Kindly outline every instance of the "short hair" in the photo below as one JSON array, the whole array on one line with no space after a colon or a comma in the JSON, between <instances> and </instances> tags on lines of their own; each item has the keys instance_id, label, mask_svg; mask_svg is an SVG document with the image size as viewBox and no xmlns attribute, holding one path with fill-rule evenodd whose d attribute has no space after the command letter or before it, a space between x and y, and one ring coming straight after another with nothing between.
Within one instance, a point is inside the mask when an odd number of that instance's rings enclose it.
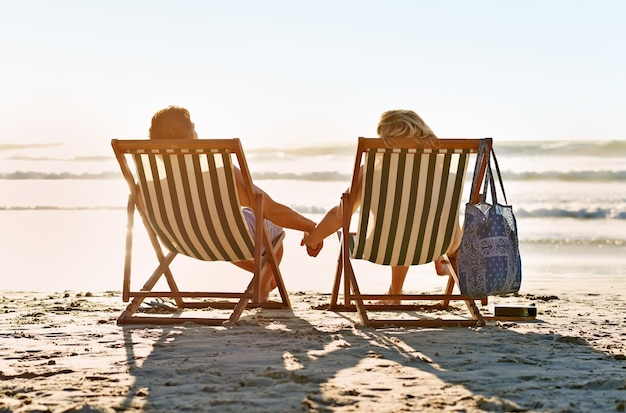
<instances>
[{"instance_id":1,"label":"short hair","mask_svg":"<svg viewBox=\"0 0 626 413\"><path fill-rule=\"evenodd\" d=\"M431 148L435 148L439 147L439 139L418 114L411 110L389 110L382 114L378 125L377 132L380 138L382 138L387 146L393 146L393 142L399 139L410 139L420 144Z\"/></svg>"},{"instance_id":2,"label":"short hair","mask_svg":"<svg viewBox=\"0 0 626 413\"><path fill-rule=\"evenodd\" d=\"M151 121L151 126L149 130L149 135L150 139L189 139L194 137L194 127L188 110L182 107L176 106L170 106L155 113Z\"/></svg>"}]
</instances>

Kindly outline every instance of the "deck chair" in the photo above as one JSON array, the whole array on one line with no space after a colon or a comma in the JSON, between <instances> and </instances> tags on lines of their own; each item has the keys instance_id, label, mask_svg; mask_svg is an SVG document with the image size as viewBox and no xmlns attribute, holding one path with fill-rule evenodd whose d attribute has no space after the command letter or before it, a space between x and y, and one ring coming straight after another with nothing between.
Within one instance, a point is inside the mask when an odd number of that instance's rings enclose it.
<instances>
[{"instance_id":1,"label":"deck chair","mask_svg":"<svg viewBox=\"0 0 626 413\"><path fill-rule=\"evenodd\" d=\"M220 325L226 321L237 322L244 310L253 306L290 308L290 302L278 266L276 255L284 234L274 240L270 240L263 222L263 197L253 194L253 184L240 142L236 139L192 140L114 140L112 147L130 191L128 203L128 219L123 284L123 302L131 301L118 320L118 324L171 324L189 322L210 325ZM205 262L254 260L252 278L245 291L221 292L208 287L209 291L180 292L169 265L179 253ZM134 219L135 211L139 214L159 264L139 291L131 291L131 269ZM255 200L253 209L256 219L256 237L251 236L243 216L235 183L234 169L237 165L240 169L249 198ZM260 303L260 277L265 265L271 265L281 298L280 302ZM136 315L145 298L173 300L179 310L175 315ZM201 314L211 315L219 313L222 317L182 317L183 309L202 308ZM169 290L152 291L161 277L165 277ZM207 274L207 284L220 279L220 274Z\"/></svg>"},{"instance_id":2,"label":"deck chair","mask_svg":"<svg viewBox=\"0 0 626 413\"><path fill-rule=\"evenodd\" d=\"M483 325L484 320L474 300L452 292L459 279L445 253L451 242L455 221L458 217L466 170L471 155L478 152L481 139L441 139L439 149L422 148L410 143L398 143L397 147L387 147L381 139L359 137L351 189L356 185L357 175L362 168L363 177L361 206L355 232L350 232L352 211L342 210L343 222L340 236L341 246L329 308L338 311L358 311L361 322L367 326L378 327L389 325L430 327ZM364 260L387 266L411 266L432 262L442 255L450 273L444 294L413 294L391 295L362 293L351 260ZM465 301L470 318L454 319L428 317L424 310L427 306L448 311L451 300ZM410 311L401 318L373 319L368 314L400 311ZM401 299L401 305L376 305L364 300ZM349 205L351 194L349 190L342 197L342 205ZM344 288L344 304L339 304L339 291L342 280ZM479 171L482 181L485 165L478 164ZM418 304L424 302L441 301L434 305ZM480 199L477 193L470 195L473 201ZM486 138L485 144L491 145L491 138Z\"/></svg>"}]
</instances>

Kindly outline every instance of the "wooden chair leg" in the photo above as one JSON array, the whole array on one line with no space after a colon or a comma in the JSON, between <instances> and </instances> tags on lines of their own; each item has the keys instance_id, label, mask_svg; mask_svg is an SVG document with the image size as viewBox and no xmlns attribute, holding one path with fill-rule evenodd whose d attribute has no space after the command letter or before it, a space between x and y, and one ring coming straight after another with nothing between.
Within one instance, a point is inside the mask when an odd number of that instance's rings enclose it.
<instances>
[{"instance_id":1,"label":"wooden chair leg","mask_svg":"<svg viewBox=\"0 0 626 413\"><path fill-rule=\"evenodd\" d=\"M130 299L129 295L130 291L130 283L132 263L132 256L133 234L134 223L135 201L133 195L131 194L128 199L127 210L127 227L125 249L125 255L123 279L123 302L128 302Z\"/></svg>"},{"instance_id":2,"label":"wooden chair leg","mask_svg":"<svg viewBox=\"0 0 626 413\"><path fill-rule=\"evenodd\" d=\"M360 290L351 266L350 265L348 270L348 265L344 264L347 270L345 274L345 283L350 285L353 291L353 297L350 297L350 299L354 299L359 316L362 323L367 326L372 326L367 313L366 307L361 296Z\"/></svg>"},{"instance_id":3,"label":"wooden chair leg","mask_svg":"<svg viewBox=\"0 0 626 413\"><path fill-rule=\"evenodd\" d=\"M340 251L338 257L335 277L332 290L330 304L330 308L335 308L338 304L338 299L340 284L343 272L343 249L340 245Z\"/></svg>"},{"instance_id":4,"label":"wooden chair leg","mask_svg":"<svg viewBox=\"0 0 626 413\"><path fill-rule=\"evenodd\" d=\"M453 289L455 285L455 280L453 276L449 276L448 278L447 285L445 291L445 295L448 295L446 296L452 295ZM450 301L449 299L444 299L442 303L443 308L446 309L449 307Z\"/></svg>"},{"instance_id":5,"label":"wooden chair leg","mask_svg":"<svg viewBox=\"0 0 626 413\"><path fill-rule=\"evenodd\" d=\"M275 242L269 250L267 261L266 265L270 265L272 267L272 271L283 305L287 308L291 308L290 299L279 268L278 260L276 256L277 253L281 247L285 236L284 232L280 237L275 240ZM268 241L269 243L269 236Z\"/></svg>"},{"instance_id":6,"label":"wooden chair leg","mask_svg":"<svg viewBox=\"0 0 626 413\"><path fill-rule=\"evenodd\" d=\"M171 272L169 272L169 264L173 261L177 254L171 251L161 262L160 264L143 286L141 291L151 291L160 278L165 272L168 272L171 278ZM132 316L137 311L144 300L144 297L140 296L135 296L124 312L123 316ZM180 309L183 307L181 297L175 297L176 302L181 301ZM172 292L179 292L177 290Z\"/></svg>"},{"instance_id":7,"label":"wooden chair leg","mask_svg":"<svg viewBox=\"0 0 626 413\"><path fill-rule=\"evenodd\" d=\"M229 322L236 323L239 319L246 308L250 299L246 297L242 297L236 305L231 314L229 318ZM254 279L250 281L250 282L244 293L245 294L251 294L254 284Z\"/></svg>"},{"instance_id":8,"label":"wooden chair leg","mask_svg":"<svg viewBox=\"0 0 626 413\"><path fill-rule=\"evenodd\" d=\"M347 205L350 205L348 192L345 192L342 196L341 206L342 210L342 232L343 234L341 246L344 277L344 305L347 309L351 304L352 300L351 295L351 277L353 278L352 266L350 260L350 238L351 240L350 227L351 215L350 211L343 209L349 209Z\"/></svg>"}]
</instances>

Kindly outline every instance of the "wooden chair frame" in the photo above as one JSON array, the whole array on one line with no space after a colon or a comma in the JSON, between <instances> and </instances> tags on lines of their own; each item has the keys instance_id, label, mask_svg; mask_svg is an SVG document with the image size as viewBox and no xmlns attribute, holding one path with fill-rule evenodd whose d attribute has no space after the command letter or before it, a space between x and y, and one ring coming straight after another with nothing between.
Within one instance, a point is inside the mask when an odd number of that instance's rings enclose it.
<instances>
[{"instance_id":1,"label":"wooden chair frame","mask_svg":"<svg viewBox=\"0 0 626 413\"><path fill-rule=\"evenodd\" d=\"M371 327L398 326L437 327L450 326L467 326L484 325L486 321L475 302L479 301L483 305L487 305L487 297L479 300L475 300L460 294L453 294L454 285L458 285L458 277L448 258L444 255L449 274L444 294L401 294L397 295L377 294L367 294L361 293L351 261L350 248L350 239L355 233L350 231L352 216L351 211L342 211L343 220L340 251L337 263L336 272L329 309L337 311L357 311L362 323ZM368 313L384 311L406 311L423 312L426 308L448 310L451 301L464 301L471 318L465 319L417 318L413 317L409 318L374 319L370 317ZM387 148L381 139L359 137L351 188L357 185L357 178L365 152L371 148ZM481 140L491 147L492 143L491 137L483 139L441 139L441 149L469 150L472 154L477 154ZM417 302L422 301L441 301L438 305L399 304L395 305L368 304L364 300L384 300L382 299L404 300ZM475 168L479 168L479 184L484 177L486 164L477 159ZM342 195L342 205L351 205L351 193L349 189ZM343 279L343 304L339 304L339 293L341 280ZM471 202L478 202L481 196L478 192L470 194ZM406 145L410 148L415 146Z\"/></svg>"},{"instance_id":2,"label":"wooden chair frame","mask_svg":"<svg viewBox=\"0 0 626 413\"><path fill-rule=\"evenodd\" d=\"M188 140L112 140L111 144L125 180L130 190L127 208L127 228L123 283L123 302L131 301L118 319L118 324L178 324L188 322L209 325L221 325L226 322L236 323L245 309L254 307L273 308L290 308L291 304L280 271L276 255L284 237L284 233L272 242L267 233L263 218L263 195L254 193L252 180L239 139L234 139ZM128 158L137 153L157 153L166 156L172 152L197 153L215 152L224 153L234 158L241 172L248 197L254 200L253 210L256 218L256 233L254 238L253 267L252 280L243 292L197 291L180 291L169 266L180 251L164 251L164 243L154 229L142 200L137 176L129 166ZM134 219L135 211L139 214L158 261L158 266L139 291L132 291L131 286L131 273ZM173 299L180 311L172 316L136 316L142 302L147 298L164 298ZM262 272L267 265L271 266L280 296L281 302L260 302L260 279ZM182 310L190 308L233 310L228 317L181 317ZM163 276L169 287L169 291L151 291ZM206 298L217 298L221 300L200 300ZM261 251L265 245L265 254Z\"/></svg>"}]
</instances>

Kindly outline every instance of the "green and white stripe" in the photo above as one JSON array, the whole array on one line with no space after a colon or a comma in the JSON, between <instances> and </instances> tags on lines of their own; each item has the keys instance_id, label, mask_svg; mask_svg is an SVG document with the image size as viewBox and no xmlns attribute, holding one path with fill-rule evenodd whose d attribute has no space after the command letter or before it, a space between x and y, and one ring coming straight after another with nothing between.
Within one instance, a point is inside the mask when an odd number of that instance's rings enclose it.
<instances>
[{"instance_id":1,"label":"green and white stripe","mask_svg":"<svg viewBox=\"0 0 626 413\"><path fill-rule=\"evenodd\" d=\"M133 158L136 164L139 188L145 202L148 219L151 226L168 249L191 257L207 261L239 261L253 259L254 244L242 214L237 192L231 155L228 151L204 150L199 149L191 151L159 150L133 152Z\"/></svg>"},{"instance_id":2,"label":"green and white stripe","mask_svg":"<svg viewBox=\"0 0 626 413\"><path fill-rule=\"evenodd\" d=\"M367 149L363 170L363 195L355 245L352 257L386 265L401 266L422 264L432 261L445 253L451 242L456 220L458 216L464 178L470 150L436 149L372 149Z\"/></svg>"}]
</instances>

